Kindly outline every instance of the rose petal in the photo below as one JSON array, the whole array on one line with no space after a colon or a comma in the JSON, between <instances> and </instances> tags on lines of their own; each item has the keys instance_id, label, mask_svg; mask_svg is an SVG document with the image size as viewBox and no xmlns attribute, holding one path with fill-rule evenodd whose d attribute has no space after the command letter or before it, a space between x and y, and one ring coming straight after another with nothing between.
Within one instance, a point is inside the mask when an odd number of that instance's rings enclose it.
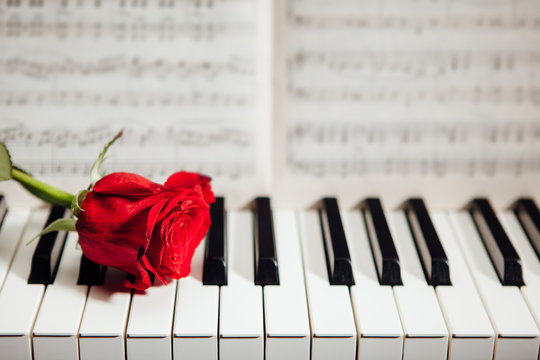
<instances>
[{"instance_id":1,"label":"rose petal","mask_svg":"<svg viewBox=\"0 0 540 360\"><path fill-rule=\"evenodd\" d=\"M189 274L191 260L195 249L203 239L210 225L208 206L200 196L191 196L182 203L180 211L168 216L161 224L162 241L165 241L164 245L160 252L161 258L155 263L159 262L158 272L170 277L178 279ZM153 253L154 259L157 254ZM191 194L198 194L195 191Z\"/></svg>"},{"instance_id":2,"label":"rose petal","mask_svg":"<svg viewBox=\"0 0 540 360\"><path fill-rule=\"evenodd\" d=\"M93 187L93 191L102 194L109 194L117 196L146 196L155 194L162 190L163 186L153 182L137 174L119 172L107 175L97 182Z\"/></svg>"},{"instance_id":3,"label":"rose petal","mask_svg":"<svg viewBox=\"0 0 540 360\"><path fill-rule=\"evenodd\" d=\"M93 239L89 239L84 232L79 235L79 243L84 254L91 260L102 265L114 267L127 272L128 273L135 275L135 283L127 285L139 290L143 290L151 286L151 282L146 270L142 268L136 259L138 255L130 249L113 243L102 244L96 243Z\"/></svg>"},{"instance_id":4,"label":"rose petal","mask_svg":"<svg viewBox=\"0 0 540 360\"><path fill-rule=\"evenodd\" d=\"M181 171L171 175L167 180L164 185L167 189L189 188L193 188L197 185L201 186L201 190L203 194L205 201L209 204L215 202L215 198L210 185L211 177L197 173L185 172L186 171Z\"/></svg>"},{"instance_id":5,"label":"rose petal","mask_svg":"<svg viewBox=\"0 0 540 360\"><path fill-rule=\"evenodd\" d=\"M163 199L152 207L149 213L147 222L146 235L146 236L149 242L152 237L152 232L158 217L163 207L168 200L167 198Z\"/></svg>"},{"instance_id":6,"label":"rose petal","mask_svg":"<svg viewBox=\"0 0 540 360\"><path fill-rule=\"evenodd\" d=\"M187 188L191 188L198 184L207 183L210 181L210 177L196 173L188 172L184 171L180 171L170 175L164 184L165 188L173 188L171 189L182 187Z\"/></svg>"},{"instance_id":7,"label":"rose petal","mask_svg":"<svg viewBox=\"0 0 540 360\"><path fill-rule=\"evenodd\" d=\"M180 203L185 200L186 196L189 192L189 190L188 190L172 198L167 205L167 206L162 212L161 210L160 216L158 220L161 221L166 216Z\"/></svg>"}]
</instances>

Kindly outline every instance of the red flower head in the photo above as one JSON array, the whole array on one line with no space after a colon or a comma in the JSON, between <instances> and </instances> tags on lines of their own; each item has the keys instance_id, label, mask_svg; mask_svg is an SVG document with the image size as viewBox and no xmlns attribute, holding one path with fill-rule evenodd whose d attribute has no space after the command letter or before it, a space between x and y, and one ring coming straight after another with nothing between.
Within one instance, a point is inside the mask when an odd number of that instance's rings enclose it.
<instances>
[{"instance_id":1,"label":"red flower head","mask_svg":"<svg viewBox=\"0 0 540 360\"><path fill-rule=\"evenodd\" d=\"M104 177L95 184L82 203L82 210L76 223L80 244L84 254L91 260L100 264L121 269L136 276L135 282L127 285L143 291L151 285L150 273L165 283L167 277L178 279L189 275L191 259L195 250L210 227L209 204L215 201L208 177L197 173L179 172L170 176L163 186L136 174L126 173L113 173Z\"/></svg>"}]
</instances>

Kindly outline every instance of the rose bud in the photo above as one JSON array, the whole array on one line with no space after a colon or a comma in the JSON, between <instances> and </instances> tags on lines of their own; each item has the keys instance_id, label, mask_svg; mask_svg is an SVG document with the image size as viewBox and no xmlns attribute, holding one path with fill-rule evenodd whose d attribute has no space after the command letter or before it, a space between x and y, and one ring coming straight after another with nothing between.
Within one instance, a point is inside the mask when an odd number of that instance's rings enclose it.
<instances>
[{"instance_id":1,"label":"rose bud","mask_svg":"<svg viewBox=\"0 0 540 360\"><path fill-rule=\"evenodd\" d=\"M126 285L142 291L151 285L151 275L166 283L168 277L176 279L189 275L192 255L210 227L209 204L215 201L210 184L210 178L197 173L179 172L170 176L163 186L136 174L126 173L111 173L97 182L81 204L82 210L76 223L76 228L79 235L79 242L83 252L90 260L103 265L120 269L135 276L135 282Z\"/></svg>"}]
</instances>

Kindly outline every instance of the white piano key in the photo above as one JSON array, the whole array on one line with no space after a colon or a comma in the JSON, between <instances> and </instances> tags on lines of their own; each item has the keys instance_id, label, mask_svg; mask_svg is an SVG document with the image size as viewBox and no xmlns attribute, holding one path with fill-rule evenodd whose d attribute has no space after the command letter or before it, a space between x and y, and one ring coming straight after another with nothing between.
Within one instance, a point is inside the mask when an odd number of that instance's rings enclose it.
<instances>
[{"instance_id":1,"label":"white piano key","mask_svg":"<svg viewBox=\"0 0 540 360\"><path fill-rule=\"evenodd\" d=\"M391 286L380 286L376 272L376 268L371 253L370 246L361 212L357 210L345 213L343 219L345 229L347 237L347 241L351 256L355 285L351 286L351 296L358 332L358 351L357 360L378 358L383 359L401 359L404 335Z\"/></svg>"},{"instance_id":2,"label":"white piano key","mask_svg":"<svg viewBox=\"0 0 540 360\"><path fill-rule=\"evenodd\" d=\"M36 315L40 305L45 288L43 284L28 284L27 281L30 271L31 260L38 241L34 241L30 244L26 245L28 241L38 234L42 230L49 213L49 208L41 208L33 211L25 228L12 264L0 294L0 350L0 359L16 360L21 359L28 359L32 358L31 334Z\"/></svg>"},{"instance_id":3,"label":"white piano key","mask_svg":"<svg viewBox=\"0 0 540 360\"><path fill-rule=\"evenodd\" d=\"M34 360L62 360L77 359L79 351L77 335L85 305L88 287L77 285L77 280L82 252L78 246L78 238L76 233L69 233L63 252L55 282L47 287L33 330Z\"/></svg>"},{"instance_id":4,"label":"white piano key","mask_svg":"<svg viewBox=\"0 0 540 360\"><path fill-rule=\"evenodd\" d=\"M389 212L387 217L389 226L394 238L401 265L403 286L394 286L393 289L405 334L403 359L447 359L448 333L442 313L433 287L428 285L420 263L404 212Z\"/></svg>"},{"instance_id":5,"label":"white piano key","mask_svg":"<svg viewBox=\"0 0 540 360\"><path fill-rule=\"evenodd\" d=\"M294 211L274 211L274 225L280 284L276 286L263 286L264 302L264 312L266 336L265 341L266 360L299 360L303 359L308 360L310 356L310 332L306 298L297 220Z\"/></svg>"},{"instance_id":6,"label":"white piano key","mask_svg":"<svg viewBox=\"0 0 540 360\"><path fill-rule=\"evenodd\" d=\"M301 239L309 314L311 323L312 339L312 347L311 352L313 360L334 358L339 359L354 359L356 351L356 339L357 335L352 307L348 287L343 285L330 285L329 281L318 212L314 210L300 212L300 221Z\"/></svg>"},{"instance_id":7,"label":"white piano key","mask_svg":"<svg viewBox=\"0 0 540 360\"><path fill-rule=\"evenodd\" d=\"M538 355L540 341L538 329L517 286L503 286L500 282L481 240L469 213L465 211L452 211L449 216L461 249L480 295L484 306L490 318L496 337L494 355L494 359L511 359L522 358L535 359Z\"/></svg>"},{"instance_id":8,"label":"white piano key","mask_svg":"<svg viewBox=\"0 0 540 360\"><path fill-rule=\"evenodd\" d=\"M489 359L493 358L495 335L487 314L469 273L466 263L462 255L451 227L444 213L432 212L431 219L447 255L452 286L436 286L436 292L444 315L450 336L449 353L448 360L473 359Z\"/></svg>"},{"instance_id":9,"label":"white piano key","mask_svg":"<svg viewBox=\"0 0 540 360\"><path fill-rule=\"evenodd\" d=\"M10 208L5 217L0 230L0 289L1 289L11 264L24 228L30 214L30 209L22 209Z\"/></svg>"},{"instance_id":10,"label":"white piano key","mask_svg":"<svg viewBox=\"0 0 540 360\"><path fill-rule=\"evenodd\" d=\"M158 279L155 284L145 291L134 291L132 297L126 336L127 357L131 360L145 360L151 358L154 360L164 360L171 359L172 355L172 348L171 337L174 313L175 298L177 287L177 281L173 280L167 285L162 284Z\"/></svg>"},{"instance_id":11,"label":"white piano key","mask_svg":"<svg viewBox=\"0 0 540 360\"><path fill-rule=\"evenodd\" d=\"M218 328L219 294L219 286L213 285L203 285L203 267L206 238L197 248L194 254L191 267L191 272L189 276L178 280L178 285L176 301L173 334L173 345L174 359L205 360L218 360Z\"/></svg>"},{"instance_id":12,"label":"white piano key","mask_svg":"<svg viewBox=\"0 0 540 360\"><path fill-rule=\"evenodd\" d=\"M528 305L530 310L534 317L537 325L540 329L540 261L514 213L511 211L504 211L499 214L499 219L507 232L522 261L522 269L524 278L525 286L519 287Z\"/></svg>"},{"instance_id":13,"label":"white piano key","mask_svg":"<svg viewBox=\"0 0 540 360\"><path fill-rule=\"evenodd\" d=\"M80 360L123 360L125 357L125 351L124 347L127 318L131 299L131 290L123 286L126 276L125 272L112 268L108 267L103 286L92 286L89 292L79 332Z\"/></svg>"},{"instance_id":14,"label":"white piano key","mask_svg":"<svg viewBox=\"0 0 540 360\"><path fill-rule=\"evenodd\" d=\"M263 359L264 336L263 319L262 288L254 283L253 238L253 214L248 211L232 211L227 213L227 229L228 233L227 240L229 261L228 270L228 285L220 287L220 328L219 359L224 360L251 359L249 360Z\"/></svg>"}]
</instances>

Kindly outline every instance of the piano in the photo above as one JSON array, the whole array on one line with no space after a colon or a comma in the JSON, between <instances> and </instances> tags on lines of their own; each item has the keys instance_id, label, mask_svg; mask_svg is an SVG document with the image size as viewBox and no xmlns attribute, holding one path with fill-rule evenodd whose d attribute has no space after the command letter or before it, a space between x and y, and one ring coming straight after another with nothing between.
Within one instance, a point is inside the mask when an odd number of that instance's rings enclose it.
<instances>
[{"instance_id":1,"label":"piano","mask_svg":"<svg viewBox=\"0 0 540 360\"><path fill-rule=\"evenodd\" d=\"M76 233L52 233L26 244L48 222L65 215L63 209L56 207L20 208L7 206L2 196L0 239L0 359L268 359L538 359L540 346L540 212L534 200L527 198L518 199L506 208L494 208L488 198L474 198L462 208L432 211L424 198L409 198L398 208L386 207L378 197L362 199L354 208L343 208L335 197L326 197L304 210L272 208L270 197L257 197L244 209L229 209L223 196L211 208L212 226L194 255L191 274L166 286L156 284L145 292L131 290L122 286L127 274L114 269L100 269L83 260Z\"/></svg>"}]
</instances>

